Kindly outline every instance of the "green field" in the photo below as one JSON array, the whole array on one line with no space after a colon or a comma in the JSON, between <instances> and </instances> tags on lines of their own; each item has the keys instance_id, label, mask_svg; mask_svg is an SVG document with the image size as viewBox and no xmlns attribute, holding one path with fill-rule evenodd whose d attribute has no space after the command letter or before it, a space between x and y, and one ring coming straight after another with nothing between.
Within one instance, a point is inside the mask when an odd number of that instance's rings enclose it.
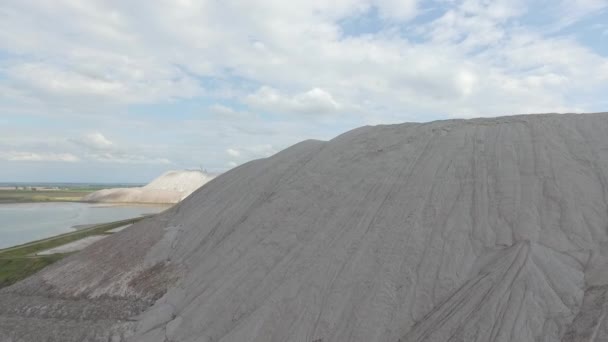
<instances>
[{"instance_id":1,"label":"green field","mask_svg":"<svg viewBox=\"0 0 608 342\"><path fill-rule=\"evenodd\" d=\"M32 242L21 245L0 250L0 288L10 285L35 273L50 264L70 254L56 254L45 256L35 256L36 253L82 239L88 236L107 234L108 230L125 225L134 223L144 218L142 217L107 223L45 239Z\"/></svg>"},{"instance_id":2,"label":"green field","mask_svg":"<svg viewBox=\"0 0 608 342\"><path fill-rule=\"evenodd\" d=\"M4 189L0 190L0 204L13 203L47 202L59 202L57 201L70 202L79 201L88 194L96 190L86 188L86 189L77 188L79 189L44 190L40 190L36 191L32 190L6 190Z\"/></svg>"},{"instance_id":3,"label":"green field","mask_svg":"<svg viewBox=\"0 0 608 342\"><path fill-rule=\"evenodd\" d=\"M30 258L25 257L21 258L16 257L12 258L4 258L0 257L0 288L10 285L33 274L56 261L61 259L66 255L62 254L49 255L49 256Z\"/></svg>"}]
</instances>

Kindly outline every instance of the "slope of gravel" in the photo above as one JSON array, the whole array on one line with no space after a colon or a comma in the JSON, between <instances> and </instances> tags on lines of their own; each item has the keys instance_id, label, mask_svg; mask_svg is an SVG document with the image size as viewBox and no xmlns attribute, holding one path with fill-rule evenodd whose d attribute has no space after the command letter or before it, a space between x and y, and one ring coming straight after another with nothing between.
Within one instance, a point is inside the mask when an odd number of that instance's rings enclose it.
<instances>
[{"instance_id":1,"label":"slope of gravel","mask_svg":"<svg viewBox=\"0 0 608 342\"><path fill-rule=\"evenodd\" d=\"M91 235L93 236L88 236L82 239L65 244L60 246L45 250L36 253L36 255L50 255L58 253L70 253L81 250L89 246L98 241L107 237L109 235Z\"/></svg>"},{"instance_id":2,"label":"slope of gravel","mask_svg":"<svg viewBox=\"0 0 608 342\"><path fill-rule=\"evenodd\" d=\"M115 203L178 203L210 180L214 178L214 176L198 170L175 170L167 172L155 179L144 187L128 188L119 188L99 190L84 197L82 201L92 202Z\"/></svg>"},{"instance_id":3,"label":"slope of gravel","mask_svg":"<svg viewBox=\"0 0 608 342\"><path fill-rule=\"evenodd\" d=\"M147 219L88 248L30 278L0 292L0 340L39 341L30 336L56 336L58 327L43 335L50 322L63 322L59 326L75 332L51 341L78 340L225 342L238 341L278 342L301 341L320 342L477 341L604 341L608 335L608 114L581 115L535 115L357 128L328 142L305 141L264 160L253 161L214 179L180 204L153 219ZM83 307L90 313L75 328L71 328ZM36 307L41 295L48 303L43 310ZM117 303L115 312L107 312L112 300ZM81 327L91 327L87 336Z\"/></svg>"}]
</instances>

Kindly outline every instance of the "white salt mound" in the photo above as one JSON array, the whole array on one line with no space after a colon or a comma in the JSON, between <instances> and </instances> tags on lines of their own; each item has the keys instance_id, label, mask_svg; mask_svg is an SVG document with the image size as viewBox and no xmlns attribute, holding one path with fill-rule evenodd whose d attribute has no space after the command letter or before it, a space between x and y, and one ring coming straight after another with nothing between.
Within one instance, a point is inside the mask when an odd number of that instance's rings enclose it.
<instances>
[{"instance_id":1,"label":"white salt mound","mask_svg":"<svg viewBox=\"0 0 608 342\"><path fill-rule=\"evenodd\" d=\"M168 171L145 186L137 188L124 188L106 189L94 192L84 197L82 201L92 202L115 203L178 203L210 180L214 178L214 176L198 170L177 170L173 171Z\"/></svg>"},{"instance_id":2,"label":"white salt mound","mask_svg":"<svg viewBox=\"0 0 608 342\"><path fill-rule=\"evenodd\" d=\"M583 115L536 115L363 127L326 142L305 141L266 159L249 162L216 178L186 200L158 216L144 220L0 292L0 341L111 341L260 342L535 341L608 341L608 114Z\"/></svg>"}]
</instances>

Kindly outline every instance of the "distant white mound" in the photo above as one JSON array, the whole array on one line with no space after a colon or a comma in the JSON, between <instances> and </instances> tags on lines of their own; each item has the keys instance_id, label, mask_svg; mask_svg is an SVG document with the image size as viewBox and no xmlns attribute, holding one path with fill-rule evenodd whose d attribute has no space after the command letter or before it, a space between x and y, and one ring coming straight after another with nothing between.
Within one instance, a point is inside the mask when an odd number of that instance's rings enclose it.
<instances>
[{"instance_id":1,"label":"distant white mound","mask_svg":"<svg viewBox=\"0 0 608 342\"><path fill-rule=\"evenodd\" d=\"M155 179L150 183L143 187L106 189L94 192L84 197L84 201L92 202L115 203L177 203L187 197L193 192L209 181L214 178L214 176L199 170L174 170L167 172Z\"/></svg>"}]
</instances>

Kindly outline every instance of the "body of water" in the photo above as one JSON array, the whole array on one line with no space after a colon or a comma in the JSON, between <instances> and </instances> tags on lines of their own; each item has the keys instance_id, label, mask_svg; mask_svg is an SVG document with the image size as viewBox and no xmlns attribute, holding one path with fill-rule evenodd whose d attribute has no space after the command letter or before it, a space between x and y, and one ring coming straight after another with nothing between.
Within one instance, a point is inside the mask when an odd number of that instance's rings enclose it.
<instances>
[{"instance_id":1,"label":"body of water","mask_svg":"<svg viewBox=\"0 0 608 342\"><path fill-rule=\"evenodd\" d=\"M142 215L158 213L169 207L165 205L113 205L101 204L52 202L54 203L47 203L0 204L0 249L33 241L72 231L74 231L74 226L109 222L138 217Z\"/></svg>"}]
</instances>

